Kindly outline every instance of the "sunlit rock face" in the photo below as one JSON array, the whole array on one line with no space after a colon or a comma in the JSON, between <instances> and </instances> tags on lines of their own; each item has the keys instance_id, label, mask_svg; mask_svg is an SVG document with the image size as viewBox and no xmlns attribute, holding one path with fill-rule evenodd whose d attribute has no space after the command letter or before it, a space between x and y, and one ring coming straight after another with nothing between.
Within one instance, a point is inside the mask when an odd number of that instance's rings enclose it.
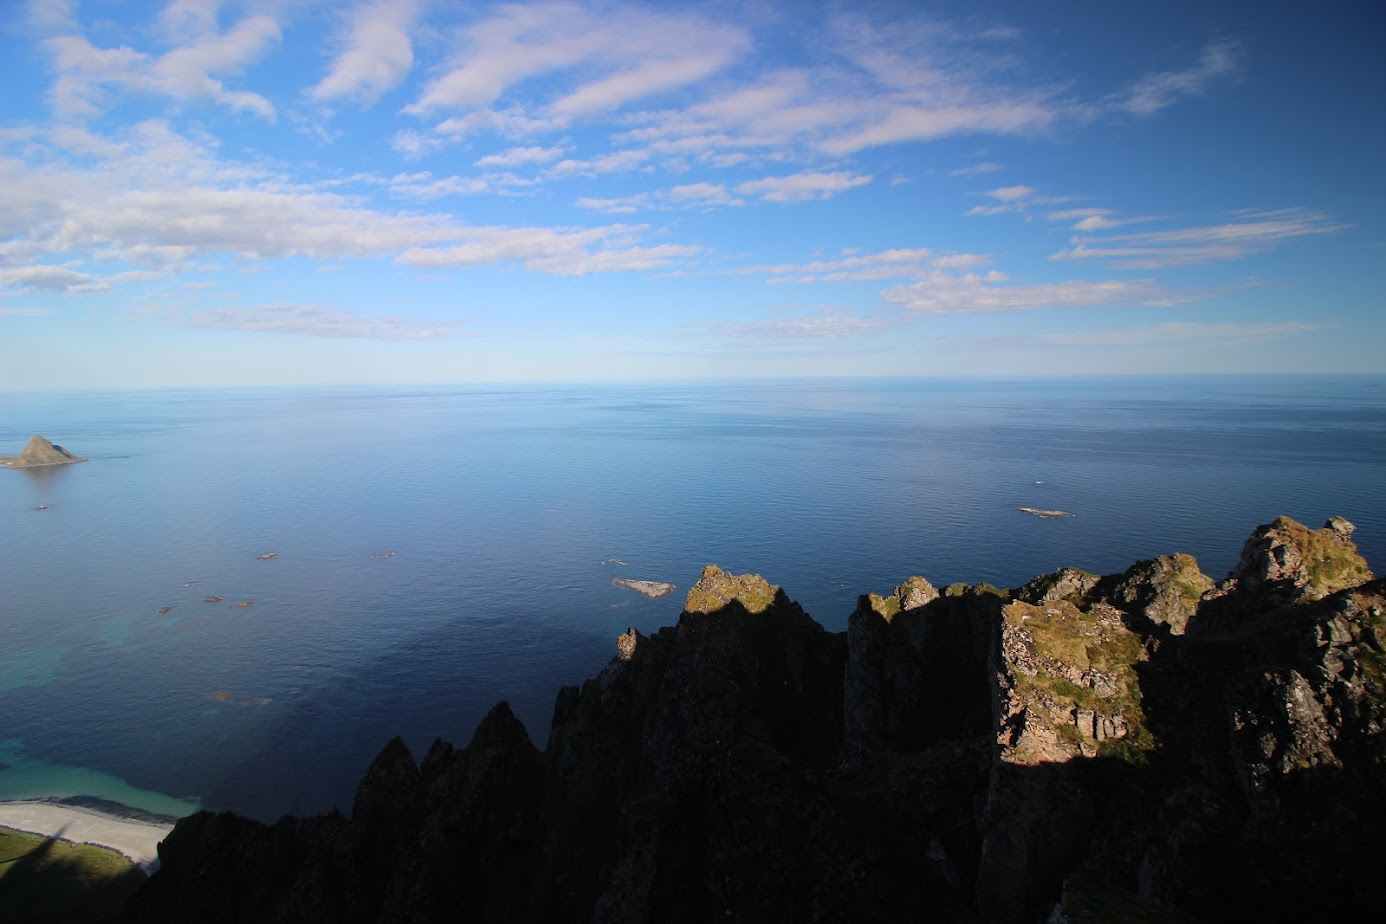
<instances>
[{"instance_id":1,"label":"sunlit rock face","mask_svg":"<svg viewBox=\"0 0 1386 924\"><path fill-rule=\"evenodd\" d=\"M335 814L266 825L204 812L180 822L161 849L163 866L126 908L123 920L446 921L469 916L484 920L787 920L1100 921L1125 919L1300 920L1351 917L1370 902L1386 849L1386 582L1373 580L1339 517L1317 531L1283 518L1255 530L1233 575L1216 586L1187 555L1160 556L1104 577L1069 567L1010 590L908 578L888 594L863 594L844 633L829 633L763 577L705 569L677 623L648 636L629 629L598 677L559 691L547 747L540 752L504 702L487 714L466 749L435 741L419 765L401 740L390 742L366 773L350 820Z\"/></svg>"}]
</instances>

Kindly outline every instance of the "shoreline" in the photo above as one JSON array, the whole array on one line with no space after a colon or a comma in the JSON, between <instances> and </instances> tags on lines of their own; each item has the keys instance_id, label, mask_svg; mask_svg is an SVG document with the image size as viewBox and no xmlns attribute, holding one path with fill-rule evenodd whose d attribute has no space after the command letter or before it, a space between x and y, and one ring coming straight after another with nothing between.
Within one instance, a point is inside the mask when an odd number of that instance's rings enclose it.
<instances>
[{"instance_id":1,"label":"shoreline","mask_svg":"<svg viewBox=\"0 0 1386 924\"><path fill-rule=\"evenodd\" d=\"M162 823L122 816L89 808L38 799L0 801L0 827L79 844L87 844L113 850L125 856L147 873L153 872L158 866L157 846L173 828L173 821Z\"/></svg>"}]
</instances>

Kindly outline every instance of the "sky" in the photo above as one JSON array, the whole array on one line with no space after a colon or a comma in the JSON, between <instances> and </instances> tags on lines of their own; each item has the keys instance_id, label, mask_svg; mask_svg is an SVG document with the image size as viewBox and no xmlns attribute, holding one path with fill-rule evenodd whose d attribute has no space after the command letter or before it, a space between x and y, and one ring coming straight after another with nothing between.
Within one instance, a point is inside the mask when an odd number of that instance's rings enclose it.
<instances>
[{"instance_id":1,"label":"sky","mask_svg":"<svg viewBox=\"0 0 1386 924\"><path fill-rule=\"evenodd\" d=\"M624 380L753 376L960 376L1176 373L1386 372L1386 6L1378 2L795 2L373 2L36 0L5 3L0 49L0 390L366 383Z\"/></svg>"}]
</instances>

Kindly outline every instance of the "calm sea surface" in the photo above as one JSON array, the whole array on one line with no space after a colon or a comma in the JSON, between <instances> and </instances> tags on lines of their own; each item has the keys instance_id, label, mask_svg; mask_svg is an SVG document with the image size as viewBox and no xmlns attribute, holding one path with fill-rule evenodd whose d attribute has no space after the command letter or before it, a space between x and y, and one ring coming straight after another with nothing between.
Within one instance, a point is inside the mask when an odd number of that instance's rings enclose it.
<instances>
[{"instance_id":1,"label":"calm sea surface","mask_svg":"<svg viewBox=\"0 0 1386 924\"><path fill-rule=\"evenodd\" d=\"M542 748L557 687L597 674L627 625L649 632L676 619L686 590L706 563L765 574L830 629L842 629L859 593L887 590L908 575L1010 586L1067 564L1106 574L1153 555L1189 551L1215 579L1225 576L1249 531L1282 512L1315 526L1338 513L1358 524L1357 544L1377 571L1386 570L1386 377L1145 378L1061 381L814 380L553 387L389 387L20 394L0 395L0 453L14 454L37 432L92 461L36 471L0 471L0 797L88 794L174 815L201 805L265 816L349 806L354 785L385 740L400 733L419 757L436 735L461 745L493 702L508 698ZM612 586L614 576L674 582L679 590L658 601ZM1072 518L1045 520L1017 512L1018 505L1069 510Z\"/></svg>"}]
</instances>

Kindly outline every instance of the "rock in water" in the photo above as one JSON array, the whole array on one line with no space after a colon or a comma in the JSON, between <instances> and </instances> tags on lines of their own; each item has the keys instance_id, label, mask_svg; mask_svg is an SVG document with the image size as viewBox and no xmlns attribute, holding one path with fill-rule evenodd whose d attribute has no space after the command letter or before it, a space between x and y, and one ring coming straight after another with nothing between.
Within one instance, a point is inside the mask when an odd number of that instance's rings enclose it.
<instances>
[{"instance_id":1,"label":"rock in water","mask_svg":"<svg viewBox=\"0 0 1386 924\"><path fill-rule=\"evenodd\" d=\"M42 436L36 435L31 437L21 454L16 457L5 457L0 460L9 467L22 468L71 463L85 461L61 446L54 444Z\"/></svg>"},{"instance_id":2,"label":"rock in water","mask_svg":"<svg viewBox=\"0 0 1386 924\"><path fill-rule=\"evenodd\" d=\"M612 584L632 590L651 598L657 598L665 596L675 589L675 585L671 583L617 578L612 580Z\"/></svg>"}]
</instances>

